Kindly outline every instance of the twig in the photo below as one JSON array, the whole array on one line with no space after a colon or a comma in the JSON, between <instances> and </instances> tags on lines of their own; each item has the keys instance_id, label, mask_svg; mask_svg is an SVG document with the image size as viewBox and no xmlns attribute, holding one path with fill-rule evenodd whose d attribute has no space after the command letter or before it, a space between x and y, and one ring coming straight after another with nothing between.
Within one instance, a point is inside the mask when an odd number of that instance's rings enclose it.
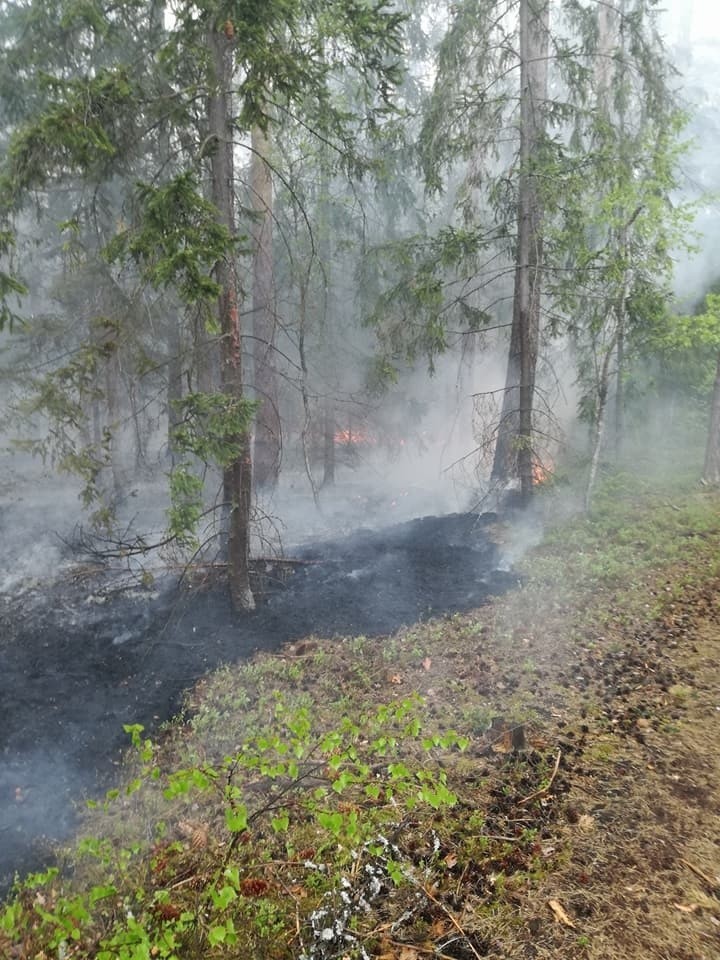
<instances>
[{"instance_id":1,"label":"twig","mask_svg":"<svg viewBox=\"0 0 720 960\"><path fill-rule=\"evenodd\" d=\"M168 889L173 890L179 889L181 887L191 883L197 880L200 875L196 871L192 871L189 875L171 884Z\"/></svg>"},{"instance_id":2,"label":"twig","mask_svg":"<svg viewBox=\"0 0 720 960\"><path fill-rule=\"evenodd\" d=\"M714 893L717 893L720 887L720 883L717 881L711 878L700 869L688 861L680 857L680 863L684 865L707 884Z\"/></svg>"},{"instance_id":3,"label":"twig","mask_svg":"<svg viewBox=\"0 0 720 960\"><path fill-rule=\"evenodd\" d=\"M548 794L557 775L559 768L562 754L559 749L552 774L547 784L541 789L533 793L519 801L519 806L525 805L533 800L540 798Z\"/></svg>"},{"instance_id":4,"label":"twig","mask_svg":"<svg viewBox=\"0 0 720 960\"><path fill-rule=\"evenodd\" d=\"M256 557L251 557L250 564L264 563L276 565L318 565L328 562L324 560L305 559L280 556L276 557L258 556Z\"/></svg>"},{"instance_id":5,"label":"twig","mask_svg":"<svg viewBox=\"0 0 720 960\"><path fill-rule=\"evenodd\" d=\"M441 909L459 933L477 960L482 960L481 956L473 945L471 940L456 918L448 908L438 900L433 895L423 884L418 884L428 899Z\"/></svg>"},{"instance_id":6,"label":"twig","mask_svg":"<svg viewBox=\"0 0 720 960\"><path fill-rule=\"evenodd\" d=\"M412 944L405 942L388 939L385 942L393 946L401 948L408 948L415 952L430 955L434 957L440 958L440 960L454 960L453 955L442 953L436 948L423 947L416 944Z\"/></svg>"},{"instance_id":7,"label":"twig","mask_svg":"<svg viewBox=\"0 0 720 960\"><path fill-rule=\"evenodd\" d=\"M296 938L302 946L302 934L299 899L281 878L276 878L276 882L282 887L288 897L293 900L295 907L295 923L296 927L295 932L287 943L289 946ZM274 864L276 861L272 861Z\"/></svg>"},{"instance_id":8,"label":"twig","mask_svg":"<svg viewBox=\"0 0 720 960\"><path fill-rule=\"evenodd\" d=\"M456 886L456 897L460 898L460 893L463 887L465 880L467 874L471 864L469 861L465 866Z\"/></svg>"}]
</instances>

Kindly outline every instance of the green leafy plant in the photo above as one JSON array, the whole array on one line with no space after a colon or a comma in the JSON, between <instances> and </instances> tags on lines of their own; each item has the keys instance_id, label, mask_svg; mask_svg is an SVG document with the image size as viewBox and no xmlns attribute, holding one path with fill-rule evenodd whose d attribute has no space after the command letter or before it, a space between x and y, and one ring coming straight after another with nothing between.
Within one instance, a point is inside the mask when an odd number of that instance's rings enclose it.
<instances>
[{"instance_id":1,"label":"green leafy plant","mask_svg":"<svg viewBox=\"0 0 720 960\"><path fill-rule=\"evenodd\" d=\"M84 873L95 878L81 893L65 882L56 869L32 876L17 886L15 896L0 915L0 932L13 942L29 942L64 953L72 943L73 956L121 960L199 956L205 947L219 952L270 943L288 927L288 906L277 898L261 867L267 857L259 838L273 836L272 847L297 844L297 836L311 835L314 844L303 870L318 905L324 900L352 859L367 858L378 883L403 884L405 876L401 853L381 838L388 825L423 806L435 812L458 802L445 773L431 758L467 747L467 740L452 731L423 735L422 702L414 697L380 706L357 718L345 717L337 727L318 733L308 707L290 707L278 696L272 725L244 741L234 754L182 768L164 776L157 762L158 748L137 723L124 727L133 745L138 770L122 790L110 790L103 809L111 816L118 803L151 804L156 840L150 873L140 867L147 856L147 846L136 842L120 845L92 836L81 841L75 853ZM187 848L167 837L168 822L180 823L200 798L206 816L214 825L216 857L206 873L197 874L198 891L191 902L180 902L171 878L184 869L192 851L210 843L209 830L201 830ZM262 783L260 795L251 785Z\"/></svg>"}]
</instances>

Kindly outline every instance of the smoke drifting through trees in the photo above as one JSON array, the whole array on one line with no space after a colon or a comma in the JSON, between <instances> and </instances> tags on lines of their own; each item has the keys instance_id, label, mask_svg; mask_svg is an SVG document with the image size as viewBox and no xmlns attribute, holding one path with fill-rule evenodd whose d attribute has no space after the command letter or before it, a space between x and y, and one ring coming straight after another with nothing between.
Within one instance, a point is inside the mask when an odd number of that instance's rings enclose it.
<instances>
[{"instance_id":1,"label":"smoke drifting through trees","mask_svg":"<svg viewBox=\"0 0 720 960\"><path fill-rule=\"evenodd\" d=\"M370 463L381 487L385 460L400 464L409 448L427 446L434 477L453 462L469 504L481 496L489 482L520 485L525 500L532 496L543 460L558 459L566 414L551 397L558 351L571 358L563 377L576 393L595 444L582 463L590 494L599 467L655 399L649 371L688 361L688 347L673 334L672 257L689 236L689 216L678 203L683 135L674 75L649 0L617 0L616 4L477 1L448 5L405 0L364 9L353 3L270 2L246 14L210 3L171 7L155 2L89 10L60 2L52 6L3 4L0 19L6 61L1 71L3 167L0 182L0 319L5 327L5 381L15 400L5 431L80 478L97 523L112 527L114 506L146 480L171 472L170 530L191 554L209 516L220 533L236 606L253 605L246 571L252 534L251 453L256 495L271 510L308 485L327 516L335 481L345 483ZM709 415L707 357L696 362ZM424 379L429 364L461 388L454 387ZM33 16L45 17L42 38L30 40ZM697 402L692 376L677 402ZM715 277L705 277L694 293L700 301Z\"/></svg>"}]
</instances>

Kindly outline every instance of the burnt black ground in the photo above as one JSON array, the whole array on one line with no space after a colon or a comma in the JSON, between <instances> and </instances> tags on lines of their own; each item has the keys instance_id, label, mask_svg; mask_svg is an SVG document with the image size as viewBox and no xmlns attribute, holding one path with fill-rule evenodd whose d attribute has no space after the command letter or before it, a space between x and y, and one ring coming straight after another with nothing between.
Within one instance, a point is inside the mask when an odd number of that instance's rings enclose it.
<instances>
[{"instance_id":1,"label":"burnt black ground","mask_svg":"<svg viewBox=\"0 0 720 960\"><path fill-rule=\"evenodd\" d=\"M456 514L444 517L427 517L375 531L359 531L346 538L308 545L292 553L304 563L295 564L281 587L277 583L277 568L268 568L264 594L256 613L240 617L233 613L223 588L185 586L117 593L111 581L71 576L0 600L0 892L6 891L14 873L33 869L48 859L47 840L64 838L73 827L75 805L110 783L120 749L128 743L122 724L143 723L149 730L178 711L184 691L211 668L308 635L383 635L421 619L469 609L516 584L516 576L498 569L502 558L487 534L495 515Z\"/></svg>"}]
</instances>

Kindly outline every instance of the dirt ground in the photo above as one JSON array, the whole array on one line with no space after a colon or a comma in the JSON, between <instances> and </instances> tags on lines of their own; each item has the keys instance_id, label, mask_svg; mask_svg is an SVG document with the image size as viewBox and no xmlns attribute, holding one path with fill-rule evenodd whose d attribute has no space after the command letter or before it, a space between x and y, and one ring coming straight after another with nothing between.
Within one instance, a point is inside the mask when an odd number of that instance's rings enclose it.
<instances>
[{"instance_id":1,"label":"dirt ground","mask_svg":"<svg viewBox=\"0 0 720 960\"><path fill-rule=\"evenodd\" d=\"M517 899L518 917L524 932L524 946L508 951L508 941L497 943L498 955L534 958L587 958L591 960L717 960L720 956L720 591L720 581L711 580L700 587L686 587L651 627L638 630L627 622L590 638L585 650L559 646L535 661L536 671L551 700L546 720L534 730L542 746L557 749L561 765L546 804L555 806L550 834L563 853L537 884L530 884ZM531 624L520 642L534 647ZM662 582L654 592L669 590Z\"/></svg>"},{"instance_id":2,"label":"dirt ground","mask_svg":"<svg viewBox=\"0 0 720 960\"><path fill-rule=\"evenodd\" d=\"M575 614L576 596L558 601L558 590L519 589L484 609L432 626L398 633L394 660L384 647L376 654L376 695L380 701L394 682L405 692L417 692L451 723L480 699L494 716L469 749L477 758L477 771L467 777L466 810L484 810L485 831L505 835L525 829L536 833L534 849L518 838L515 856L490 852L484 866L467 857L467 837L448 840L449 855L459 861L438 884L436 895L443 903L440 925L451 915L466 935L466 946L442 951L444 956L571 960L718 960L720 953L720 584L710 559L704 567L651 568L637 576L635 612L626 593L609 594L602 626ZM431 939L409 945L391 944L377 956L416 960L431 950ZM534 764L551 769L550 784L530 804ZM488 890L496 872L506 871L506 886L496 914ZM526 742L518 755L511 737L519 716L533 718L522 724Z\"/></svg>"},{"instance_id":3,"label":"dirt ground","mask_svg":"<svg viewBox=\"0 0 720 960\"><path fill-rule=\"evenodd\" d=\"M575 927L568 928L587 949L587 957L620 960L712 960L720 956L720 661L720 584L714 582L698 592L690 592L650 634L638 636L624 652L623 689L606 702L609 731L594 729L571 761L570 791L567 796L567 829L572 835L572 858L542 892L542 899L555 899L565 905ZM612 683L612 671L598 677L606 690ZM536 956L556 955L550 950L540 945Z\"/></svg>"}]
</instances>

